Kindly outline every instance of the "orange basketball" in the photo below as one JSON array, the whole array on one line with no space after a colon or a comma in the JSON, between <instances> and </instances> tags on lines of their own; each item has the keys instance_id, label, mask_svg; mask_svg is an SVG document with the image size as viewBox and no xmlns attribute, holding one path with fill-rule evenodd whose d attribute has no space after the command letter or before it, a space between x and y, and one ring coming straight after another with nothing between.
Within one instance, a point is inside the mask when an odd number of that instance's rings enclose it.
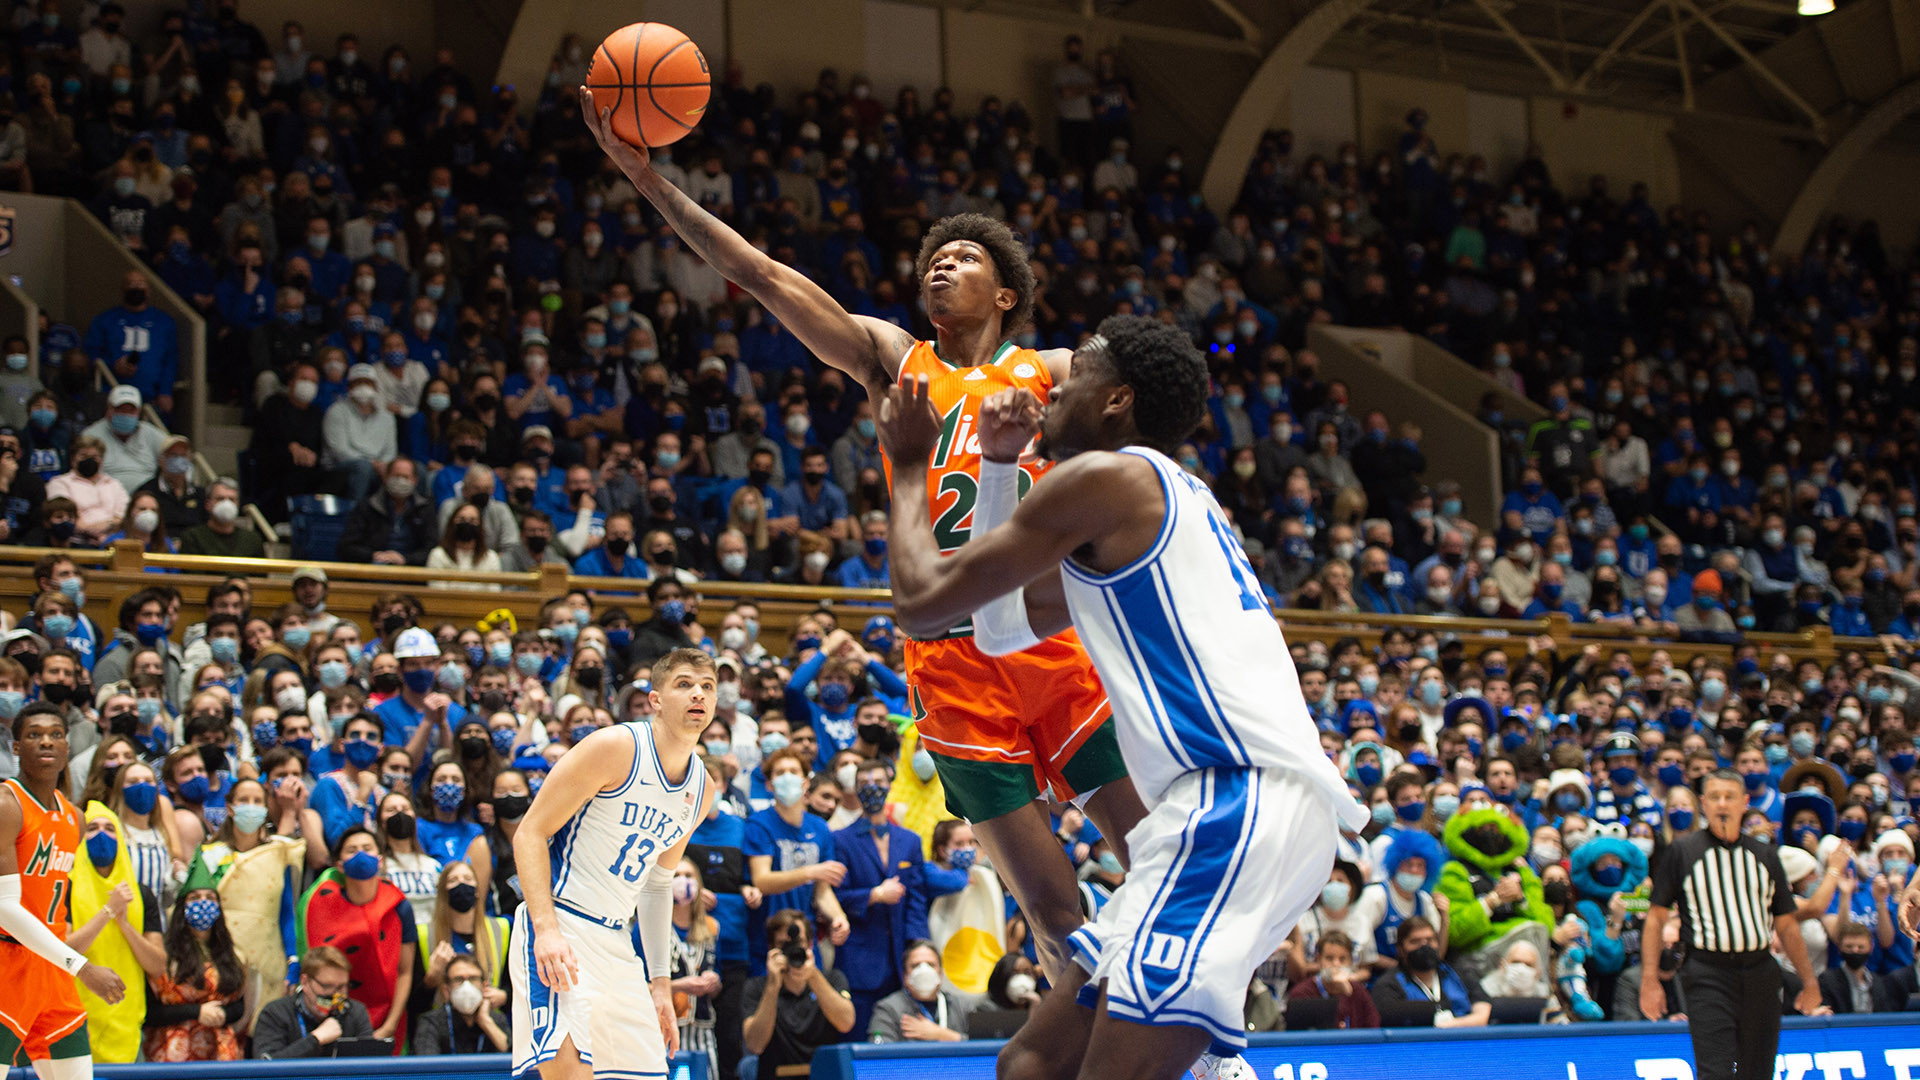
<instances>
[{"instance_id":1,"label":"orange basketball","mask_svg":"<svg viewBox=\"0 0 1920 1080\"><path fill-rule=\"evenodd\" d=\"M643 22L622 27L606 37L596 52L586 80L598 109L611 109L611 129L622 139L637 146L656 147L672 143L690 133L702 117L710 95L711 82L708 64L697 46L680 31L663 23Z\"/></svg>"}]
</instances>

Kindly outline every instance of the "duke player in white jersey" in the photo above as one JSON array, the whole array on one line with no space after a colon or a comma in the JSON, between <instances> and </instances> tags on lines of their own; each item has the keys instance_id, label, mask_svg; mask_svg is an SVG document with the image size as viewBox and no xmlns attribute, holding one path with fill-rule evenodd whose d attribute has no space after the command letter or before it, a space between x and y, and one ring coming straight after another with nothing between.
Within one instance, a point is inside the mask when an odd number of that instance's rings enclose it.
<instances>
[{"instance_id":1,"label":"duke player in white jersey","mask_svg":"<svg viewBox=\"0 0 1920 1080\"><path fill-rule=\"evenodd\" d=\"M881 436L895 464L890 553L898 623L910 634L930 633L972 615L993 650L1013 650L1072 625L1085 643L1113 702L1121 750L1149 814L1127 836L1134 860L1125 882L1094 923L1070 938L1079 964L1000 1056L1000 1077L1168 1080L1184 1073L1203 1051L1230 1054L1245 1046L1243 1000L1251 976L1318 896L1333 861L1338 827L1358 830L1369 818L1321 750L1288 651L1239 541L1209 490L1167 456L1202 418L1209 385L1204 363L1183 333L1145 318L1110 317L1073 356L1070 378L1054 387L1046 410L1024 389L995 396L982 411L983 469L971 543L942 558L929 522L925 467L941 428L921 381L892 388L881 409ZM1040 452L1060 463L1019 501L1015 462L1037 426Z\"/></svg>"},{"instance_id":2,"label":"duke player in white jersey","mask_svg":"<svg viewBox=\"0 0 1920 1080\"><path fill-rule=\"evenodd\" d=\"M671 880L694 827L705 819L714 794L694 750L716 707L715 667L710 657L697 649L676 649L652 667L652 719L601 729L572 748L554 767L516 833L514 852L524 897L511 936L514 971L512 1076L523 1077L537 1069L544 1080L636 1080L664 1076L679 1039L670 986L673 957Z\"/></svg>"}]
</instances>

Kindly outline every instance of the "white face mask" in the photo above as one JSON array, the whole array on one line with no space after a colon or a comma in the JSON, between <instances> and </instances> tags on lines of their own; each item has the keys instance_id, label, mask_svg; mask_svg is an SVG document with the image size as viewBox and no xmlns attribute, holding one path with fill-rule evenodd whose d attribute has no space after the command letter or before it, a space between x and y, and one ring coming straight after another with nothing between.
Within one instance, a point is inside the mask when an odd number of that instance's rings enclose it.
<instances>
[{"instance_id":1,"label":"white face mask","mask_svg":"<svg viewBox=\"0 0 1920 1080\"><path fill-rule=\"evenodd\" d=\"M843 790L854 790L857 778L858 769L856 764L849 762L839 767L835 772L835 780Z\"/></svg>"},{"instance_id":2,"label":"white face mask","mask_svg":"<svg viewBox=\"0 0 1920 1080\"><path fill-rule=\"evenodd\" d=\"M290 712L305 712L307 700L304 690L298 686L288 686L275 694L275 704L283 713Z\"/></svg>"},{"instance_id":3,"label":"white face mask","mask_svg":"<svg viewBox=\"0 0 1920 1080\"><path fill-rule=\"evenodd\" d=\"M1533 966L1523 963L1511 962L1503 965L1502 974L1506 988L1510 996L1530 996L1537 987L1538 979Z\"/></svg>"},{"instance_id":4,"label":"white face mask","mask_svg":"<svg viewBox=\"0 0 1920 1080\"><path fill-rule=\"evenodd\" d=\"M917 997L930 998L938 991L942 977L932 964L923 962L914 966L908 973L905 981L910 992Z\"/></svg>"},{"instance_id":5,"label":"white face mask","mask_svg":"<svg viewBox=\"0 0 1920 1080\"><path fill-rule=\"evenodd\" d=\"M1008 999L1017 1004L1026 1000L1035 993L1037 984L1033 976L1025 973L1016 973L1007 980L1005 992Z\"/></svg>"},{"instance_id":6,"label":"white face mask","mask_svg":"<svg viewBox=\"0 0 1920 1080\"><path fill-rule=\"evenodd\" d=\"M807 569L816 572L823 572L831 560L826 552L812 552L806 556L804 562Z\"/></svg>"},{"instance_id":7,"label":"white face mask","mask_svg":"<svg viewBox=\"0 0 1920 1080\"><path fill-rule=\"evenodd\" d=\"M454 987L449 994L449 1001L454 1011L467 1016L478 1011L483 999L483 993L479 987L470 982L462 982Z\"/></svg>"}]
</instances>

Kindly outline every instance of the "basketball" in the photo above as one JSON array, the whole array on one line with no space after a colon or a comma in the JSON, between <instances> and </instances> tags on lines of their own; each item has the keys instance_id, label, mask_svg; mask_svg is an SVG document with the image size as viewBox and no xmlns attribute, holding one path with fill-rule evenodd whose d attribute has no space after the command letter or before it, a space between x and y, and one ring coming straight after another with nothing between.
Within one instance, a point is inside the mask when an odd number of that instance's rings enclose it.
<instances>
[{"instance_id":1,"label":"basketball","mask_svg":"<svg viewBox=\"0 0 1920 1080\"><path fill-rule=\"evenodd\" d=\"M662 23L646 22L627 25L609 34L596 51L586 81L598 110L611 110L611 130L622 139L635 146L656 147L675 142L693 130L704 113L711 90L709 67L698 47L682 32Z\"/></svg>"}]
</instances>

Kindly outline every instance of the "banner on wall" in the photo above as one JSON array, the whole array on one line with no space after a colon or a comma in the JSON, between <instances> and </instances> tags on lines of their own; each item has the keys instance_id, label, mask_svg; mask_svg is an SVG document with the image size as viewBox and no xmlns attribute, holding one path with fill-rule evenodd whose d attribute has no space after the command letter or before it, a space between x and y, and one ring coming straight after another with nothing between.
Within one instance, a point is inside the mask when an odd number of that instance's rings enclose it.
<instances>
[{"instance_id":1,"label":"banner on wall","mask_svg":"<svg viewBox=\"0 0 1920 1080\"><path fill-rule=\"evenodd\" d=\"M1638 1024L1487 1029L1468 1035L1361 1032L1258 1036L1243 1056L1261 1080L1461 1080L1463 1069L1485 1069L1496 1061L1499 1080L1695 1080L1690 1038L1682 1025ZM1799 1025L1783 1030L1773 1080L1920 1080L1920 1016L1906 1016L1893 1023ZM895 1056L866 1050L836 1055L824 1050L814 1063L813 1080L993 1080L997 1043L948 1044L954 1053Z\"/></svg>"}]
</instances>

